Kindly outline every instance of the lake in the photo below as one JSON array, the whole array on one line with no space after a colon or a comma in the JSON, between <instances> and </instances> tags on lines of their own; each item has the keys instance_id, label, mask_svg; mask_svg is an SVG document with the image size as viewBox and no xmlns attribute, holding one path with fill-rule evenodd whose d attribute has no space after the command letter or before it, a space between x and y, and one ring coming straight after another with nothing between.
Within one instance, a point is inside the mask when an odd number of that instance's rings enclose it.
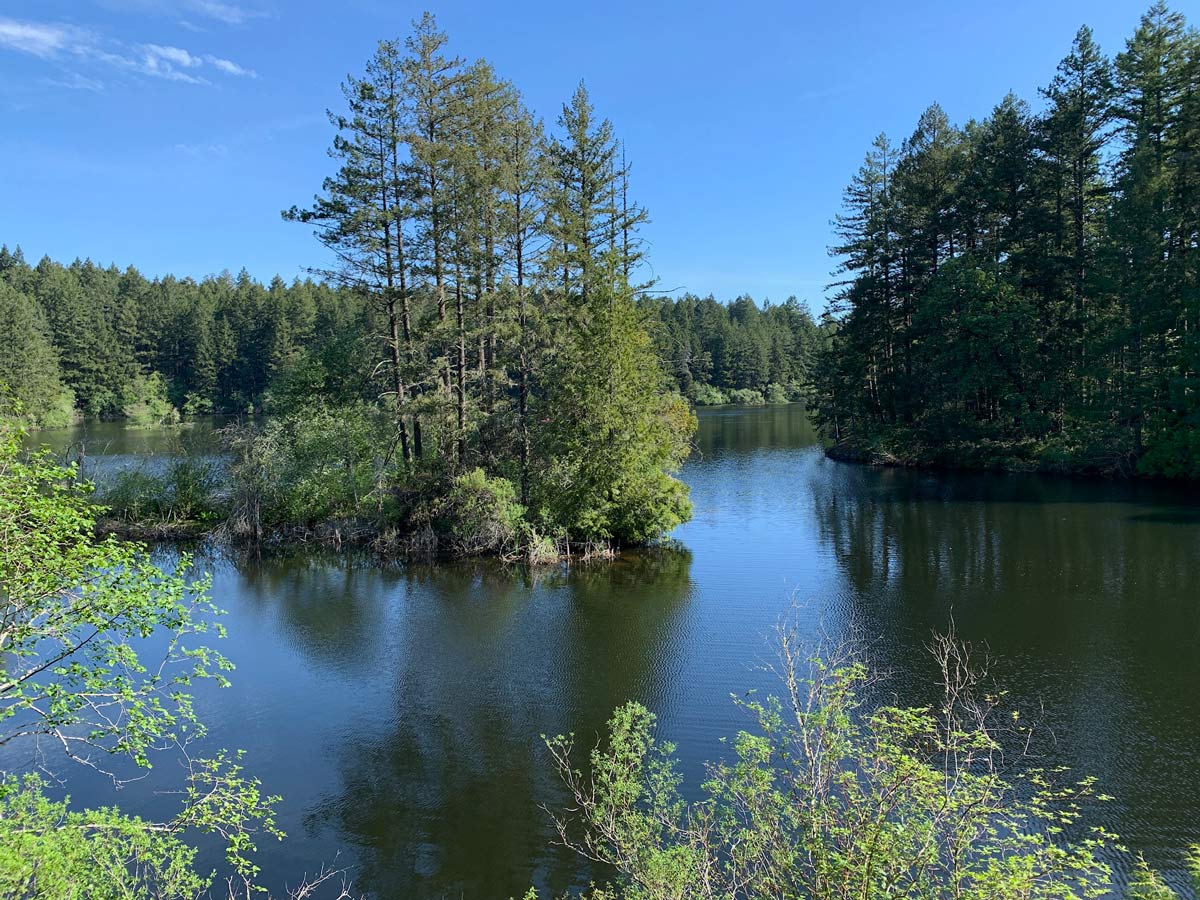
<instances>
[{"instance_id":1,"label":"lake","mask_svg":"<svg viewBox=\"0 0 1200 900\"><path fill-rule=\"evenodd\" d=\"M990 646L993 673L1019 708L1045 722L1050 759L1096 777L1114 800L1087 811L1157 865L1178 873L1182 849L1200 836L1200 500L1177 487L989 474L951 474L861 467L827 460L800 406L701 409L696 449L681 474L692 490L695 518L675 532L675 547L624 555L615 562L533 574L482 561L437 565L380 565L365 557L300 552L264 559L202 555L230 633L222 648L237 665L232 689L201 691L198 711L211 725L208 746L246 748L246 766L285 798L280 817L290 840L262 848L264 869L277 885L328 862L348 868L358 888L377 896L519 897L530 883L555 893L595 875L553 841L544 805L563 802L539 734L574 731L589 748L615 706L635 698L659 714L660 734L678 744L693 787L705 760L728 752L718 739L747 724L729 695L773 687L771 630L791 619L812 639L860 633L871 641L871 662L890 674L885 689L905 703L932 698L928 637L954 620L961 637ZM153 788L180 776L169 763L118 796L86 772L68 770L74 800L152 812L166 802ZM171 448L174 437L107 426L88 434L89 454L126 466L142 453ZM39 434L61 448L78 432ZM205 441L204 425L189 440Z\"/></svg>"}]
</instances>

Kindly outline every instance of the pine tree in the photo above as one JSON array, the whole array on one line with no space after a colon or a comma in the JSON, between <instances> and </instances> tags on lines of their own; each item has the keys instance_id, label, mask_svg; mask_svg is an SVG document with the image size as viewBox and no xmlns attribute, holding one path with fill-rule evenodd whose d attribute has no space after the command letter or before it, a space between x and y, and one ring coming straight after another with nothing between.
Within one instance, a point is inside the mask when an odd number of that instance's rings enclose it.
<instances>
[{"instance_id":1,"label":"pine tree","mask_svg":"<svg viewBox=\"0 0 1200 900\"><path fill-rule=\"evenodd\" d=\"M452 327L447 318L447 285L450 232L451 227L448 192L451 186L451 168L456 136L462 124L459 89L463 79L463 60L442 54L449 38L438 29L434 16L426 12L405 43L408 53L403 62L405 102L412 115L409 130L405 137L409 150L409 174L415 227L413 245L414 271L430 283L437 315L436 324L428 338L434 362L440 373L443 402L449 405L454 356L450 334Z\"/></svg>"},{"instance_id":2,"label":"pine tree","mask_svg":"<svg viewBox=\"0 0 1200 900\"><path fill-rule=\"evenodd\" d=\"M381 41L363 79L350 76L342 87L349 114L329 116L338 131L329 154L341 162L338 173L324 182L324 196L318 196L310 209L293 208L283 214L287 219L316 225L316 237L335 252L339 267L324 273L352 289L365 291L380 308L387 320L386 337L390 390L395 405L397 436L402 459L410 461L423 455L420 420L412 414L413 443L409 441L409 384L423 376L412 313L411 262L406 243L405 230L411 208L404 140L411 125L406 104L406 66L396 41Z\"/></svg>"},{"instance_id":3,"label":"pine tree","mask_svg":"<svg viewBox=\"0 0 1200 900\"><path fill-rule=\"evenodd\" d=\"M530 489L531 439L530 406L534 380L534 368L539 342L539 316L530 296L530 284L535 262L542 244L543 209L539 192L544 180L544 158L542 153L545 139L541 125L521 103L502 121L499 138L502 158L500 224L503 246L501 261L507 272L505 291L510 297L510 323L512 332L506 357L510 380L516 384L516 435L521 503L528 506Z\"/></svg>"},{"instance_id":4,"label":"pine tree","mask_svg":"<svg viewBox=\"0 0 1200 900\"><path fill-rule=\"evenodd\" d=\"M834 221L841 243L830 251L845 258L837 273L856 277L841 282L834 307L853 319L852 326L841 331L838 340L853 342L842 356L844 366L858 370L837 372L836 379L862 385L862 395L841 390L842 403L856 402L851 398L860 397L864 405L854 411L874 420L896 420L898 404L897 338L900 327L899 293L901 268L894 180L899 155L885 135L879 135L844 195L844 212ZM829 366L828 373L833 378L836 365Z\"/></svg>"},{"instance_id":5,"label":"pine tree","mask_svg":"<svg viewBox=\"0 0 1200 900\"><path fill-rule=\"evenodd\" d=\"M1095 330L1104 324L1103 310L1095 307L1100 294L1096 259L1103 245L1107 186L1102 177L1102 156L1111 137L1113 86L1111 64L1095 43L1090 29L1083 26L1076 35L1070 53L1059 64L1054 78L1042 93L1050 105L1041 122L1047 181L1043 201L1050 222L1048 232L1051 248L1038 283L1041 300L1040 332L1045 335L1042 382L1046 387L1045 407L1057 420L1069 401L1085 406L1099 402L1099 388L1092 373L1098 360L1090 359L1088 349L1101 342ZM1069 397L1068 384L1075 383L1074 398Z\"/></svg>"},{"instance_id":6,"label":"pine tree","mask_svg":"<svg viewBox=\"0 0 1200 900\"><path fill-rule=\"evenodd\" d=\"M1142 19L1137 30L1117 59L1117 109L1123 146L1118 163L1117 195L1112 226L1121 264L1115 276L1124 302L1124 329L1129 361L1124 393L1125 421L1132 433L1132 453L1142 455L1151 408L1167 408L1171 365L1175 352L1171 336L1175 326L1175 293L1171 278L1172 218L1169 202L1172 173L1171 139L1182 104L1187 58L1184 22L1181 15L1170 12L1160 0ZM1151 428L1162 428L1162 423L1149 423Z\"/></svg>"},{"instance_id":7,"label":"pine tree","mask_svg":"<svg viewBox=\"0 0 1200 900\"><path fill-rule=\"evenodd\" d=\"M35 426L54 427L68 424L72 414L73 397L60 378L57 356L47 336L47 327L40 308L32 298L16 290L0 277L0 401L6 409L11 409L11 401L16 401L18 412ZM0 270L5 263L0 258Z\"/></svg>"},{"instance_id":8,"label":"pine tree","mask_svg":"<svg viewBox=\"0 0 1200 900\"><path fill-rule=\"evenodd\" d=\"M596 120L586 89L581 85L558 121L564 134L551 145L545 204L550 247L542 273L543 289L554 309L555 350L546 385L547 422L540 436L544 467L533 493L537 507L573 534L591 539L639 542L667 531L690 514L686 488L669 475L685 457L695 421L682 399L665 391L666 380L625 272L622 245L609 239L620 214L613 202L617 151L610 122Z\"/></svg>"}]
</instances>

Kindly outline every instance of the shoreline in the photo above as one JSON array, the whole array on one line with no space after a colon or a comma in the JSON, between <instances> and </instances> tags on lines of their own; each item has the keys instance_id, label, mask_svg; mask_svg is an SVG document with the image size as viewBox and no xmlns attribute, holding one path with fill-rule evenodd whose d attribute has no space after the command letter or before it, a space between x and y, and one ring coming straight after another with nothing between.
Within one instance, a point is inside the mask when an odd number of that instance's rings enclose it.
<instances>
[{"instance_id":1,"label":"shoreline","mask_svg":"<svg viewBox=\"0 0 1200 900\"><path fill-rule=\"evenodd\" d=\"M1055 465L1048 462L1017 457L998 456L980 459L978 455L987 453L987 448L978 446L957 448L963 452L956 462L949 455L923 456L915 449L910 452L899 452L873 444L864 445L844 441L825 446L823 455L832 461L880 468L907 469L944 473L1011 475L1032 475L1085 482L1115 484L1138 484L1168 486L1196 492L1200 498L1200 479L1178 478L1137 472L1136 467L1073 466Z\"/></svg>"},{"instance_id":2,"label":"shoreline","mask_svg":"<svg viewBox=\"0 0 1200 900\"><path fill-rule=\"evenodd\" d=\"M360 522L348 521L309 526L281 526L265 529L258 538L234 533L226 520L213 524L196 521L160 522L132 522L110 517L102 517L96 520L95 532L101 536L159 546L198 543L247 550L286 550L308 546L327 550L369 552L385 562L409 561L450 562L472 559L488 559L534 567L616 560L626 551L653 548L669 543L668 539L651 544L623 546L611 543L561 541L459 553L441 543L433 530L405 533Z\"/></svg>"}]
</instances>

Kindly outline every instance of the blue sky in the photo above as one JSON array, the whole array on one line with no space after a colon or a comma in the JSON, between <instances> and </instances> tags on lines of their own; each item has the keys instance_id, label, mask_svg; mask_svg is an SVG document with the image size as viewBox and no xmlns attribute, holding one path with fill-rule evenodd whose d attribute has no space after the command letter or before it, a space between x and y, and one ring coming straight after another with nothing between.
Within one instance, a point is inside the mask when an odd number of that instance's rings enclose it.
<instances>
[{"instance_id":1,"label":"blue sky","mask_svg":"<svg viewBox=\"0 0 1200 900\"><path fill-rule=\"evenodd\" d=\"M339 81L359 71L380 37L404 36L424 8L434 12L459 56L486 57L522 90L530 107L551 123L581 77L628 147L635 194L652 214L644 233L661 287L729 298L743 292L780 301L793 293L820 308L832 265L827 250L843 187L880 130L902 140L927 104L938 100L955 122L985 116L1010 88L1032 103L1085 21L1110 55L1129 37L1149 0L972 2L610 3L417 3L377 0L0 0L0 243L22 244L27 256L133 264L147 274L202 275L245 266L257 277L294 276L325 258L306 228L281 222L279 210L310 199L332 166L324 152L332 136L323 110L340 107ZM1198 3L1175 3L1194 22L1200 22Z\"/></svg>"}]
</instances>

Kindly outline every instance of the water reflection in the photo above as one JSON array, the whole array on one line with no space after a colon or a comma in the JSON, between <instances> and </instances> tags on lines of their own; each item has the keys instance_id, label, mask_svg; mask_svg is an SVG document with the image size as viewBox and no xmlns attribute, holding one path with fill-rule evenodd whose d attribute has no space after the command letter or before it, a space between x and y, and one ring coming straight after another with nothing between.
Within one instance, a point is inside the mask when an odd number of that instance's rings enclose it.
<instances>
[{"instance_id":1,"label":"water reflection","mask_svg":"<svg viewBox=\"0 0 1200 900\"><path fill-rule=\"evenodd\" d=\"M1179 872L1179 849L1200 835L1200 501L1175 489L998 475L963 476L865 468L826 461L800 406L702 410L696 452L681 473L691 488L696 517L676 532L679 547L623 557L614 563L537 573L484 561L432 566L381 566L375 560L304 551L261 559L203 556L218 602L230 611L225 652L238 665L231 690L201 692L198 711L211 724L210 747L246 747L248 767L285 798L280 818L290 840L263 847L262 866L275 887L339 853L360 886L378 896L519 896L531 882L550 895L595 874L553 845L542 805L562 801L538 735L574 730L587 746L617 705L637 698L659 713L661 734L679 744L688 783L699 783L703 761L728 752L718 739L746 725L728 695L777 685L756 664L770 658L769 634L789 614L810 637L860 632L871 639L877 665L895 673L886 689L903 703L929 700L931 668L923 644L953 616L962 635L992 647L995 675L1029 715L1044 705L1053 759L1097 777L1116 801L1092 812L1151 860ZM152 781L114 797L104 784L72 780L76 802L153 809Z\"/></svg>"},{"instance_id":2,"label":"water reflection","mask_svg":"<svg viewBox=\"0 0 1200 900\"><path fill-rule=\"evenodd\" d=\"M121 422L87 421L65 428L38 430L25 435L24 444L28 449L49 449L61 462L78 464L83 476L101 483L115 473L135 468L152 473L161 471L171 456L184 455L214 457L220 452L219 429L235 421L233 417L209 416L174 427L155 427L133 428Z\"/></svg>"},{"instance_id":3,"label":"water reflection","mask_svg":"<svg viewBox=\"0 0 1200 900\"><path fill-rule=\"evenodd\" d=\"M511 896L536 882L561 891L587 875L574 857L552 846L548 817L540 805L562 801L538 735L574 729L589 744L616 705L635 697L656 708L677 678L678 644L687 630L678 626L690 591L688 552L663 550L539 577L486 565L463 564L433 569L416 566L405 573L400 608L375 625L387 633L390 698L345 724L328 751L333 762L332 789L307 813L306 826L314 835L329 831L354 846L359 885L378 896Z\"/></svg>"},{"instance_id":4,"label":"water reflection","mask_svg":"<svg viewBox=\"0 0 1200 900\"><path fill-rule=\"evenodd\" d=\"M1044 720L1058 743L1045 746L1055 761L1096 777L1117 802L1094 806L1089 812L1159 864L1175 868L1200 819L1200 753L1195 736L1200 728L1200 569L1200 530L1189 524L1197 513L1187 497L1158 486L1121 486L1023 476L956 476L838 466L811 490L818 525L871 628L884 638L874 648L878 663L896 672L910 697L919 697L932 672L919 648L931 629L944 628L952 615L962 636L991 646L997 679L1026 711L1045 705Z\"/></svg>"},{"instance_id":5,"label":"water reflection","mask_svg":"<svg viewBox=\"0 0 1200 900\"><path fill-rule=\"evenodd\" d=\"M725 457L748 452L757 453L767 450L789 450L819 444L819 435L801 406L794 405L758 407L724 406L700 410L702 425L698 430L695 440L696 453L693 460L719 455Z\"/></svg>"}]
</instances>

